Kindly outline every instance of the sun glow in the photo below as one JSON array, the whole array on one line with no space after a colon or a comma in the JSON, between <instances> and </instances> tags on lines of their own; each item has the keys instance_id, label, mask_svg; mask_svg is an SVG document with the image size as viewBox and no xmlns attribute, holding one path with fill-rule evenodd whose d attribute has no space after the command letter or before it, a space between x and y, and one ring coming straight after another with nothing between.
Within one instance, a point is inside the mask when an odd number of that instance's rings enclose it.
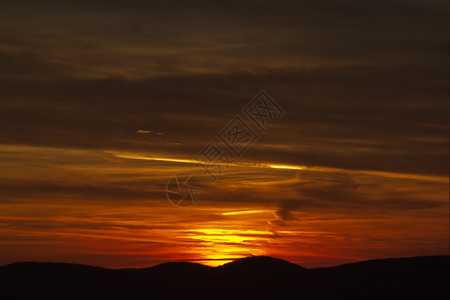
<instances>
[{"instance_id":1,"label":"sun glow","mask_svg":"<svg viewBox=\"0 0 450 300\"><path fill-rule=\"evenodd\" d=\"M184 231L185 235L183 237L199 241L203 244L202 250L198 262L211 266L218 266L238 258L253 255L264 255L264 250L260 248L260 244L270 237L271 233L267 231L255 230L237 230L210 228L205 229L190 229Z\"/></svg>"}]
</instances>

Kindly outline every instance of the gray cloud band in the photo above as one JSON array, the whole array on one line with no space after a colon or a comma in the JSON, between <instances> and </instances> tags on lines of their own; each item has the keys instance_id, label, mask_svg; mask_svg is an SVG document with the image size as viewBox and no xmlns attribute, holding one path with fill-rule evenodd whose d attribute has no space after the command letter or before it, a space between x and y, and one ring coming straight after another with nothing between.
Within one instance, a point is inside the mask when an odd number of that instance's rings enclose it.
<instances>
[{"instance_id":1,"label":"gray cloud band","mask_svg":"<svg viewBox=\"0 0 450 300\"><path fill-rule=\"evenodd\" d=\"M260 91L217 135L214 139L210 140L206 146L202 148L195 158L196 166L201 168L203 175L197 176L192 174L186 175L177 174L170 178L166 187L166 195L169 202L178 207L193 207L199 200L203 191L202 181L207 181L214 182L225 173L231 163L233 163L245 153L251 146L256 141L261 138L261 133L267 133L267 127L271 122L284 116L285 112L283 108L264 91Z\"/></svg>"}]
</instances>

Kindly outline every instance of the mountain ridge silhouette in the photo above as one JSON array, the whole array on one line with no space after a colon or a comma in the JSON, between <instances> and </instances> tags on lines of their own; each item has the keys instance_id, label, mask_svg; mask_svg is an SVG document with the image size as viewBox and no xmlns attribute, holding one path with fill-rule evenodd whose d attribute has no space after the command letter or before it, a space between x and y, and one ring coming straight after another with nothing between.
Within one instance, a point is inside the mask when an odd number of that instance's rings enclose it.
<instances>
[{"instance_id":1,"label":"mountain ridge silhouette","mask_svg":"<svg viewBox=\"0 0 450 300\"><path fill-rule=\"evenodd\" d=\"M281 259L265 256L246 257L217 267L212 267L190 262L170 262L139 269L113 269L77 264L38 262L17 262L0 267L1 299L171 299L180 297L202 299L286 298L309 299L444 299L450 298L449 281L450 259L449 255L370 260L330 267L308 269L296 264Z\"/></svg>"}]
</instances>

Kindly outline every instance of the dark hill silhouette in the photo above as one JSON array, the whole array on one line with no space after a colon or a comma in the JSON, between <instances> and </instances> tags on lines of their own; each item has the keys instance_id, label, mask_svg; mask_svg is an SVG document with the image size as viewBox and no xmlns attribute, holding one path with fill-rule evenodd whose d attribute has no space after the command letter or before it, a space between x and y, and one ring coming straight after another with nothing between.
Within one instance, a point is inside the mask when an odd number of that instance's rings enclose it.
<instances>
[{"instance_id":1,"label":"dark hill silhouette","mask_svg":"<svg viewBox=\"0 0 450 300\"><path fill-rule=\"evenodd\" d=\"M236 260L218 267L222 271L245 271L249 272L272 273L280 273L288 271L291 272L299 272L306 269L296 264L277 258L266 256L253 256Z\"/></svg>"},{"instance_id":2,"label":"dark hill silhouette","mask_svg":"<svg viewBox=\"0 0 450 300\"><path fill-rule=\"evenodd\" d=\"M156 274L159 276L163 275L161 274L174 275L190 273L194 274L205 272L213 268L211 267L196 263L186 262L181 261L179 262L169 262L156 265L152 267L140 269L134 269L134 272L150 275L148 274Z\"/></svg>"},{"instance_id":3,"label":"dark hill silhouette","mask_svg":"<svg viewBox=\"0 0 450 300\"><path fill-rule=\"evenodd\" d=\"M153 267L141 269L111 269L74 264L25 262L12 264L0 267L0 299L186 299L450 299L450 260L449 256L426 256L421 257L374 260L326 268L306 269L300 266L280 259L269 257L247 257L215 268L187 262L164 263Z\"/></svg>"}]
</instances>

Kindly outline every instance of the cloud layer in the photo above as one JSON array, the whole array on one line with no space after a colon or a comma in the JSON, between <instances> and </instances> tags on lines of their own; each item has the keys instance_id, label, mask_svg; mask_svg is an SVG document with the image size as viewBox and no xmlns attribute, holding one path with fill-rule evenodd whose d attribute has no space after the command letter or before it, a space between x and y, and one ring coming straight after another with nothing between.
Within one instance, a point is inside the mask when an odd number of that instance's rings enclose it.
<instances>
[{"instance_id":1,"label":"cloud layer","mask_svg":"<svg viewBox=\"0 0 450 300\"><path fill-rule=\"evenodd\" d=\"M222 260L250 254L275 255L313 266L377 257L448 253L448 4L441 1L377 1L369 4L358 1L245 1L218 2L196 1L138 1L98 3L90 1L2 1L0 12L0 133L0 224L2 228L0 264L20 260L62 260L114 266L144 265L172 259ZM284 117L271 123L267 134L255 128L260 138L217 183L207 183L199 205L188 212L175 209L165 198L166 181L175 173L191 173L195 166L180 160L191 160L263 88L287 111ZM297 166L293 169L273 169L271 165Z\"/></svg>"}]
</instances>

